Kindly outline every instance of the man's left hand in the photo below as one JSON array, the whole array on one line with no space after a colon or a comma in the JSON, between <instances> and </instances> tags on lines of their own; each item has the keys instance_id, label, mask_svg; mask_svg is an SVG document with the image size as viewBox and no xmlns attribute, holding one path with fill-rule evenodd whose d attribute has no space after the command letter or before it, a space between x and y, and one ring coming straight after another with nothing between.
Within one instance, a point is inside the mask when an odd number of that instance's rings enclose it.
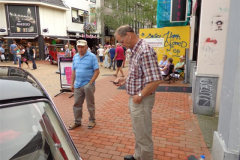
<instances>
[{"instance_id":1,"label":"man's left hand","mask_svg":"<svg viewBox=\"0 0 240 160\"><path fill-rule=\"evenodd\" d=\"M90 81L89 80L89 84L92 85L94 83Z\"/></svg>"},{"instance_id":2,"label":"man's left hand","mask_svg":"<svg viewBox=\"0 0 240 160\"><path fill-rule=\"evenodd\" d=\"M139 95L134 95L133 98L133 102L136 104L140 104L142 101L142 97L138 96Z\"/></svg>"}]
</instances>

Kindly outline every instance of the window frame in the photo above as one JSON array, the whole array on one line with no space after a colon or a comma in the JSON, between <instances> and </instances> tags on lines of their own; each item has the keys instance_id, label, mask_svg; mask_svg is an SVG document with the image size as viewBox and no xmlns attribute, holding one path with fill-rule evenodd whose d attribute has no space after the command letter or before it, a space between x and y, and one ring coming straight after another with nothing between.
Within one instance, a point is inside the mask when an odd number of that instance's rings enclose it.
<instances>
[{"instance_id":1,"label":"window frame","mask_svg":"<svg viewBox=\"0 0 240 160\"><path fill-rule=\"evenodd\" d=\"M71 10L71 15L72 23L83 24L86 22L87 19L89 22L89 16L85 18L84 16L83 16L78 15L78 11L83 11L84 13L84 11L88 12L89 11L77 8L72 7ZM73 21L73 17L74 19L75 17L74 18L72 12L73 10L77 11L77 15L78 17L76 18L79 18L79 22L77 21ZM82 16L82 21L81 22L81 18Z\"/></svg>"}]
</instances>

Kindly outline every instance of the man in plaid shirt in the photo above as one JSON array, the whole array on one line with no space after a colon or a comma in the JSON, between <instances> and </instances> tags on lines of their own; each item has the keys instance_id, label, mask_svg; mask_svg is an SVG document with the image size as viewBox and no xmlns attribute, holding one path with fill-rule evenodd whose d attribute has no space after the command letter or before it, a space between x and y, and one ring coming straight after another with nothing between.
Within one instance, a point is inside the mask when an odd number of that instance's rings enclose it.
<instances>
[{"instance_id":1,"label":"man in plaid shirt","mask_svg":"<svg viewBox=\"0 0 240 160\"><path fill-rule=\"evenodd\" d=\"M161 76L160 70L158 66L158 62L156 54L152 47L149 46L146 41L138 38L133 29L130 26L126 25L118 28L115 33L116 38L125 48L130 48L132 52L130 56L129 64L129 73L128 77L122 77L115 80L117 86L121 86L126 83L126 92L130 95L129 102L129 109L131 114L132 124L133 131L135 135L135 154L126 156L124 160L153 160L153 152L152 129L152 120L151 113L155 100L155 91L159 84L160 84Z\"/></svg>"}]
</instances>

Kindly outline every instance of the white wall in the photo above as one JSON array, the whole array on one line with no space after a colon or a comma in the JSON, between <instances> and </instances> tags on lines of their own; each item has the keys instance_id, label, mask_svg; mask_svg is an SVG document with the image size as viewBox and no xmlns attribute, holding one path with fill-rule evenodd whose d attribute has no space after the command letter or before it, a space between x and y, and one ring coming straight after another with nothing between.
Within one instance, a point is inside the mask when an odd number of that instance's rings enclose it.
<instances>
[{"instance_id":1,"label":"white wall","mask_svg":"<svg viewBox=\"0 0 240 160\"><path fill-rule=\"evenodd\" d=\"M219 112L220 98L222 86L223 71L225 51L226 46L227 32L230 2L230 0L202 0L202 5L200 25L199 44L198 54L197 71L198 74L213 74L219 76L217 92L216 107L216 116ZM222 30L215 31L217 27L215 23L217 21L223 21ZM215 44L212 42L205 42L209 37L211 41L212 40L216 40L218 42Z\"/></svg>"},{"instance_id":2,"label":"white wall","mask_svg":"<svg viewBox=\"0 0 240 160\"><path fill-rule=\"evenodd\" d=\"M66 28L67 30L66 21L66 11L64 10L60 10L52 8L44 7L45 6L40 6L39 9L40 18L41 32L42 35L50 35L63 36L67 36L67 33ZM48 28L49 32L50 33L44 33L42 32L43 28Z\"/></svg>"},{"instance_id":3,"label":"white wall","mask_svg":"<svg viewBox=\"0 0 240 160\"><path fill-rule=\"evenodd\" d=\"M8 33L7 26L7 22L6 17L4 4L1 4L0 2L0 18L1 16L0 20L1 18L0 23L0 28L5 28L7 31L7 32L2 33L4 32L0 32L0 35L8 35Z\"/></svg>"},{"instance_id":4,"label":"white wall","mask_svg":"<svg viewBox=\"0 0 240 160\"><path fill-rule=\"evenodd\" d=\"M80 32L84 32L83 29L83 24L80 24L72 22L72 16L71 11L72 13L71 9L72 7L74 8L88 11L89 15L90 13L90 5L95 5L96 7L100 7L101 3L100 0L96 0L96 3L91 3L90 0L86 1L87 0L65 0L65 2L70 9L69 11L66 11L67 27L68 30L73 31ZM101 24L98 20L97 25L97 29L96 33L102 32L101 31Z\"/></svg>"}]
</instances>

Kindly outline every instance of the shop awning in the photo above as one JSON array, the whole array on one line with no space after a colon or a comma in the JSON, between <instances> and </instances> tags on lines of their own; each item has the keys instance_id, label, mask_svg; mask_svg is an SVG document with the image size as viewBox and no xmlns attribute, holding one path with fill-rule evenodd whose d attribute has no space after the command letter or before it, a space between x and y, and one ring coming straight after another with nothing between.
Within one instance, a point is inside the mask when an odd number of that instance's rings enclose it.
<instances>
[{"instance_id":1,"label":"shop awning","mask_svg":"<svg viewBox=\"0 0 240 160\"><path fill-rule=\"evenodd\" d=\"M66 38L58 38L56 39L63 40L76 41L76 39Z\"/></svg>"},{"instance_id":2,"label":"shop awning","mask_svg":"<svg viewBox=\"0 0 240 160\"><path fill-rule=\"evenodd\" d=\"M10 35L12 36L8 36L2 37L5 39L34 39L38 37L38 35Z\"/></svg>"}]
</instances>

